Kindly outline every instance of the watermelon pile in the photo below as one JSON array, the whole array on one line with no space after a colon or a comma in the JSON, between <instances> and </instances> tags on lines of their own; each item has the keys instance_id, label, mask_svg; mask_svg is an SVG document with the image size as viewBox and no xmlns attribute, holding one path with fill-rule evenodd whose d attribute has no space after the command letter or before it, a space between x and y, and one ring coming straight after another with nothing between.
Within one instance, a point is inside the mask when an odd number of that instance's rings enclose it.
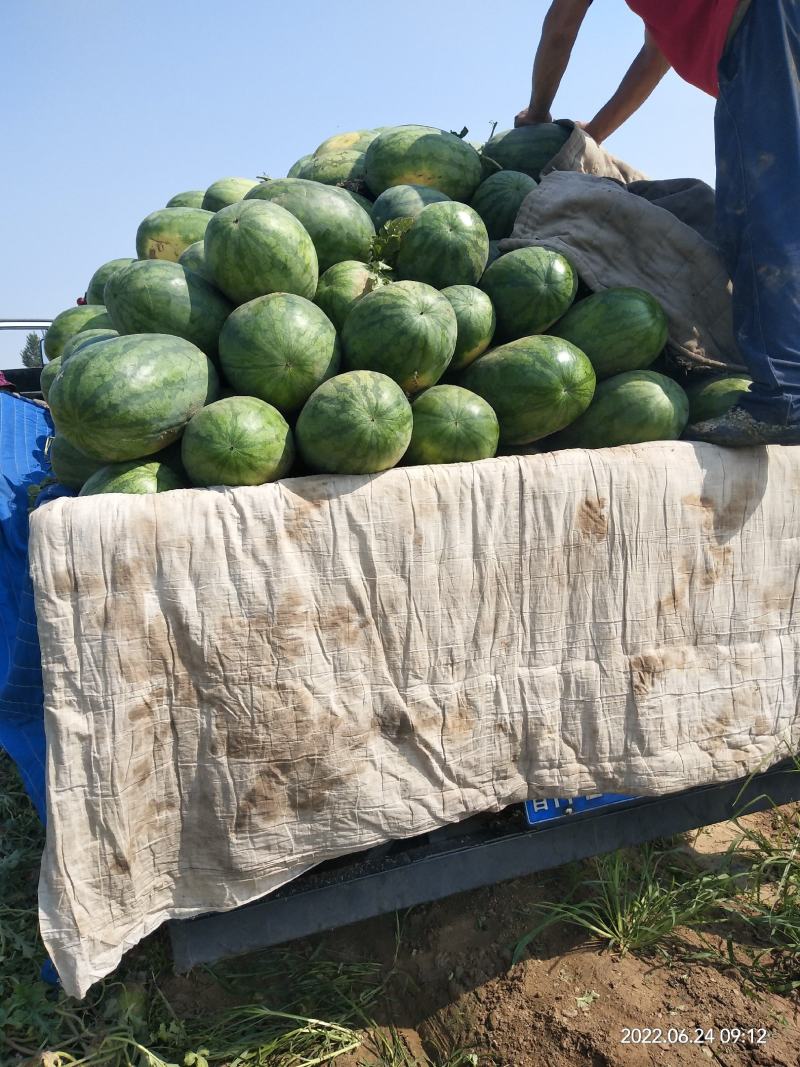
<instances>
[{"instance_id":1,"label":"watermelon pile","mask_svg":"<svg viewBox=\"0 0 800 1067\"><path fill-rule=\"evenodd\" d=\"M48 331L42 384L57 428L52 453L55 476L83 494L159 492L187 487L258 485L293 475L371 475L401 464L473 462L520 450L611 446L680 436L689 416L689 400L678 383L650 368L664 348L668 322L656 299L641 289L608 290L576 300L580 279L564 255L538 246L502 252L524 198L535 194L541 170L567 138L564 128L548 125L496 134L481 150L450 131L415 125L355 131L332 136L295 164L284 179L224 177L206 189L179 192L145 218L131 238L137 256L109 259L88 280L86 303L60 313ZM722 387L713 394L717 406L736 391Z\"/></svg>"}]
</instances>

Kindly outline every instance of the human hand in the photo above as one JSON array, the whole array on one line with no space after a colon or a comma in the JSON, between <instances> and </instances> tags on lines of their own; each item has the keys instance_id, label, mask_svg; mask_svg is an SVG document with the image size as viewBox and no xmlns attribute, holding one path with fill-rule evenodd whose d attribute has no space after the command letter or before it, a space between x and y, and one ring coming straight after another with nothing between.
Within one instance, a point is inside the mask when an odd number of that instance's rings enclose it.
<instances>
[{"instance_id":1,"label":"human hand","mask_svg":"<svg viewBox=\"0 0 800 1067\"><path fill-rule=\"evenodd\" d=\"M529 105L515 116L514 124L515 128L543 123L552 121L552 117L550 113L543 114L535 112Z\"/></svg>"}]
</instances>

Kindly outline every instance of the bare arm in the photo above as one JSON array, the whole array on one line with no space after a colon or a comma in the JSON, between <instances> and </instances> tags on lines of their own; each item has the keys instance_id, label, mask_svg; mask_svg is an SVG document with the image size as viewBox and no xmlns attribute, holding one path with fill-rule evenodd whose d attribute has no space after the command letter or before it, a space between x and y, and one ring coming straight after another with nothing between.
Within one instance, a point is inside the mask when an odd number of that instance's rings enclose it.
<instances>
[{"instance_id":1,"label":"bare arm","mask_svg":"<svg viewBox=\"0 0 800 1067\"><path fill-rule=\"evenodd\" d=\"M553 0L543 23L541 38L534 61L530 105L517 115L515 121L516 126L530 125L551 120L550 109L568 63L580 27L591 4L591 0Z\"/></svg>"},{"instance_id":2,"label":"bare arm","mask_svg":"<svg viewBox=\"0 0 800 1067\"><path fill-rule=\"evenodd\" d=\"M627 72L614 95L584 128L588 134L600 143L618 129L648 98L671 66L647 31L644 45Z\"/></svg>"}]
</instances>

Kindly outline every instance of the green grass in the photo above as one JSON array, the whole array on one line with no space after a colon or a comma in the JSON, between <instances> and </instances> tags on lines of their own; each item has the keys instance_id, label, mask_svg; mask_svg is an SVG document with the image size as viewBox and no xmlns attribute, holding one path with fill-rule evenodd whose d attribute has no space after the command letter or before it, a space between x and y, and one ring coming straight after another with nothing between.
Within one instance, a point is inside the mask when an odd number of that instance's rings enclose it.
<instances>
[{"instance_id":1,"label":"green grass","mask_svg":"<svg viewBox=\"0 0 800 1067\"><path fill-rule=\"evenodd\" d=\"M581 930L590 940L620 954L660 952L737 971L746 989L756 993L766 991L788 994L800 989L800 816L793 807L772 809L772 830L768 835L743 822L746 809L733 822L739 833L714 872L693 863L673 840L601 856L572 868L573 887L562 900L545 902L532 909L539 922L517 941L511 962L518 963L546 930L556 924L565 924ZM699 950L686 939L691 929L703 947Z\"/></svg>"},{"instance_id":2,"label":"green grass","mask_svg":"<svg viewBox=\"0 0 800 1067\"><path fill-rule=\"evenodd\" d=\"M178 1014L163 991L172 971L166 939L157 934L127 954L114 977L97 984L80 1003L45 985L38 976L45 953L39 940L36 905L38 870L43 841L42 829L8 757L0 754L0 1064L36 1064L44 1067L161 1067L176 1064L192 1067L308 1067L331 1062L361 1046L371 1009L382 994L385 979L379 964L334 962L311 950L278 950L204 971L204 1003L220 1004L219 1010Z\"/></svg>"}]
</instances>

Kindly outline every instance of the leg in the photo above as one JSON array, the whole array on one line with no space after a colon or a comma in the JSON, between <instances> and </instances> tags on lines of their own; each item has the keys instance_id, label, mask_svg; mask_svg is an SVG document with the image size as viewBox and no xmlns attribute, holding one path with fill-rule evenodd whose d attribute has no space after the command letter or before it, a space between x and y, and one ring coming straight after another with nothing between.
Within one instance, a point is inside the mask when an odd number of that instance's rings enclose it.
<instances>
[{"instance_id":1,"label":"leg","mask_svg":"<svg viewBox=\"0 0 800 1067\"><path fill-rule=\"evenodd\" d=\"M732 278L734 329L740 351L754 381L751 391L738 406L759 422L787 428L800 427L800 77L800 5L792 0L754 0L720 64L720 92L715 118L717 169L716 206L720 245Z\"/></svg>"}]
</instances>

